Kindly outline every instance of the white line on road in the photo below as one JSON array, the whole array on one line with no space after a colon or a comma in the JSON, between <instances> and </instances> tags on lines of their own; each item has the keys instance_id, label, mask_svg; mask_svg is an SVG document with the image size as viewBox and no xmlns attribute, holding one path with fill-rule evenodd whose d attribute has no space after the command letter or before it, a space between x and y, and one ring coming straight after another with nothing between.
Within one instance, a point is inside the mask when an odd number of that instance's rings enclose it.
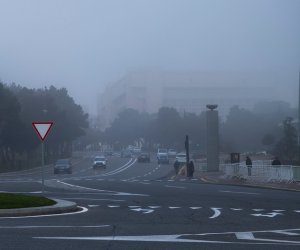
<instances>
[{"instance_id":1,"label":"white line on road","mask_svg":"<svg viewBox=\"0 0 300 250\"><path fill-rule=\"evenodd\" d=\"M165 187L172 188L185 189L186 189L186 187L180 186L175 186L165 185Z\"/></svg>"},{"instance_id":2,"label":"white line on road","mask_svg":"<svg viewBox=\"0 0 300 250\"><path fill-rule=\"evenodd\" d=\"M252 232L239 232L235 233L237 239L244 240L253 240L254 238L254 236Z\"/></svg>"},{"instance_id":3,"label":"white line on road","mask_svg":"<svg viewBox=\"0 0 300 250\"><path fill-rule=\"evenodd\" d=\"M244 192L231 191L227 190L219 190L219 192L228 193L244 194L257 195L259 195L259 193Z\"/></svg>"},{"instance_id":4,"label":"white line on road","mask_svg":"<svg viewBox=\"0 0 300 250\"><path fill-rule=\"evenodd\" d=\"M214 212L214 214L210 217L208 218L213 219L219 216L221 214L220 210L223 208L211 208Z\"/></svg>"},{"instance_id":5,"label":"white line on road","mask_svg":"<svg viewBox=\"0 0 300 250\"><path fill-rule=\"evenodd\" d=\"M197 209L201 209L203 207L190 207L190 209L197 210Z\"/></svg>"}]
</instances>

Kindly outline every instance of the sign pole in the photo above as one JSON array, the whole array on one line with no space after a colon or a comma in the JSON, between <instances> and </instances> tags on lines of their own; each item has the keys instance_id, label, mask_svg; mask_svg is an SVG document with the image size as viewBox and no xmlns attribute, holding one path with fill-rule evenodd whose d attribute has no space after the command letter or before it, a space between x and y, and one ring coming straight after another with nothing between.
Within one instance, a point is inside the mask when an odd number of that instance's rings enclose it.
<instances>
[{"instance_id":1,"label":"sign pole","mask_svg":"<svg viewBox=\"0 0 300 250\"><path fill-rule=\"evenodd\" d=\"M48 134L53 124L52 120L48 122L32 122L32 125L35 130L40 138L42 142L41 144L42 162L41 166L42 184L42 192L43 194L45 189L44 180L44 168L45 160L44 153L45 155L44 148L44 141Z\"/></svg>"},{"instance_id":2,"label":"sign pole","mask_svg":"<svg viewBox=\"0 0 300 250\"><path fill-rule=\"evenodd\" d=\"M42 193L44 193L44 144L43 140L41 144L42 148Z\"/></svg>"}]
</instances>

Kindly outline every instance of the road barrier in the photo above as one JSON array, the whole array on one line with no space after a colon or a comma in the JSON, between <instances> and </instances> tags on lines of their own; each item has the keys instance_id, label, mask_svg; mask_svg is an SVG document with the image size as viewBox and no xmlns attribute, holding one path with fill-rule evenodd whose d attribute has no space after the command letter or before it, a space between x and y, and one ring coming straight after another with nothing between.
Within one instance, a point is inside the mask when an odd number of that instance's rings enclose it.
<instances>
[{"instance_id":1,"label":"road barrier","mask_svg":"<svg viewBox=\"0 0 300 250\"><path fill-rule=\"evenodd\" d=\"M283 165L277 166L271 165L257 164L262 162L253 162L253 163L251 168L247 167L243 161L243 163L227 164L220 164L220 170L225 173L226 176L236 177L256 181L266 181L270 182L271 181L280 182L284 181L285 182L300 181L300 166Z\"/></svg>"}]
</instances>

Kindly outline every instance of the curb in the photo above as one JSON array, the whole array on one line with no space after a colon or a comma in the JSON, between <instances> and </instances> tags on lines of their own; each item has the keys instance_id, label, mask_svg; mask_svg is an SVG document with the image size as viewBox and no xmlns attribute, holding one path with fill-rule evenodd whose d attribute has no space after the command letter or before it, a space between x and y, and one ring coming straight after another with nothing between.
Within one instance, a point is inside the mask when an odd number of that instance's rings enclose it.
<instances>
[{"instance_id":1,"label":"curb","mask_svg":"<svg viewBox=\"0 0 300 250\"><path fill-rule=\"evenodd\" d=\"M260 185L243 184L235 183L217 182L213 181L203 177L201 177L201 180L209 184L222 185L241 186L255 188L260 188L269 189L285 191L298 192L300 192L300 190L296 189L288 188L275 187Z\"/></svg>"},{"instance_id":2,"label":"curb","mask_svg":"<svg viewBox=\"0 0 300 250\"><path fill-rule=\"evenodd\" d=\"M57 214L69 212L73 212L78 211L78 208L76 203L68 201L57 199L53 199L56 203L57 204L51 206L33 207L25 208L5 209L0 209L0 217L13 216L17 216L15 217L22 216L45 215L48 214Z\"/></svg>"}]
</instances>

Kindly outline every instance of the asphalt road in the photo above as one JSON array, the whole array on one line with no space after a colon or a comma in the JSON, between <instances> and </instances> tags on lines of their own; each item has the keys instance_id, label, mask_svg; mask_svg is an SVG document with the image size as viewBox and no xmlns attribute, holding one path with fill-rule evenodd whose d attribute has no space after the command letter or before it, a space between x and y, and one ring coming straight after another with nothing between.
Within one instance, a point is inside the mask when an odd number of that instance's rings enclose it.
<instances>
[{"instance_id":1,"label":"asphalt road","mask_svg":"<svg viewBox=\"0 0 300 250\"><path fill-rule=\"evenodd\" d=\"M45 168L45 182L44 195L48 197L74 201L82 208L79 212L59 215L13 218L0 218L0 249L161 249L300 249L300 201L299 193L266 189L207 184L197 179L189 180L185 178L171 179L169 174L173 169L172 165L158 165L153 158L151 163L139 163L134 159L125 159L114 156L110 157L107 169L94 170L91 166L93 153L74 160L73 174L54 175L52 165ZM31 170L4 174L0 174L0 191L27 193L35 195L40 195L42 191L41 178L41 168Z\"/></svg>"}]
</instances>

